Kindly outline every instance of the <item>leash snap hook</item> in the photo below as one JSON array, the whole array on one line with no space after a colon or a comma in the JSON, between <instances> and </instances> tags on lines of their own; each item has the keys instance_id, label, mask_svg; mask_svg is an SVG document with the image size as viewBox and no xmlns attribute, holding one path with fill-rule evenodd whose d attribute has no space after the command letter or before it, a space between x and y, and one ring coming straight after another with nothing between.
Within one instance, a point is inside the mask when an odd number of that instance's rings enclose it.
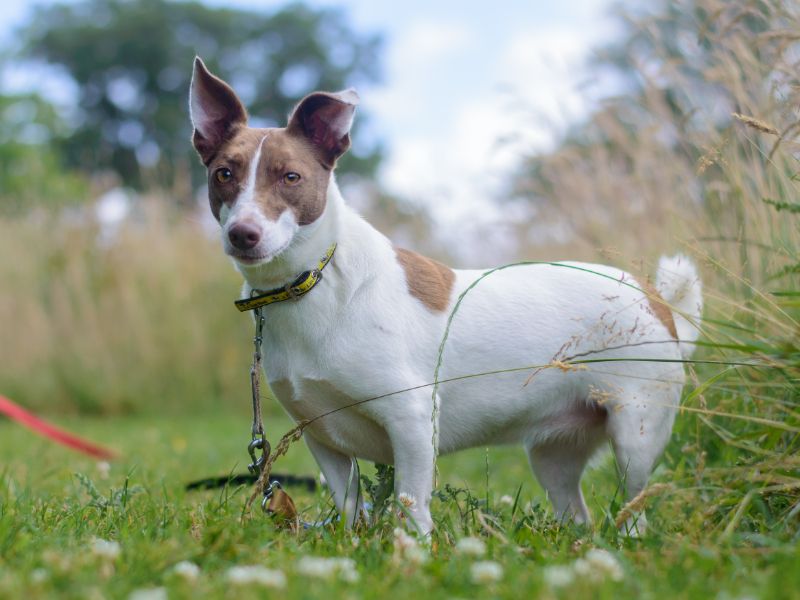
<instances>
[{"instance_id":1,"label":"leash snap hook","mask_svg":"<svg viewBox=\"0 0 800 600\"><path fill-rule=\"evenodd\" d=\"M270 444L262 432L261 437L254 437L248 446L248 452L252 461L248 466L248 471L253 474L261 474L267 459L271 452L271 448ZM261 450L261 456L257 457L257 450Z\"/></svg>"},{"instance_id":2,"label":"leash snap hook","mask_svg":"<svg viewBox=\"0 0 800 600\"><path fill-rule=\"evenodd\" d=\"M269 508L269 502L273 495L275 489L282 489L281 485L277 480L272 480L269 485L263 492L263 497L261 503L261 508L263 512L268 514L271 512Z\"/></svg>"}]
</instances>

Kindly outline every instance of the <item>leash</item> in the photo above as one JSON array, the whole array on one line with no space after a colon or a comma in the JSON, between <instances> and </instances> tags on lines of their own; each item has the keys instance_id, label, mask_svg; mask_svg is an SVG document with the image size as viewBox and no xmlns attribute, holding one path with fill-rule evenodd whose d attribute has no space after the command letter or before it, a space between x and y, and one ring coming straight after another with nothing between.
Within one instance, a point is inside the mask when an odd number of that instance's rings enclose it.
<instances>
[{"instance_id":1,"label":"leash","mask_svg":"<svg viewBox=\"0 0 800 600\"><path fill-rule=\"evenodd\" d=\"M226 476L212 477L196 480L186 484L185 489L189 491L215 489L227 486L236 486L254 484L257 482L258 476L254 474L246 473L240 474L233 474ZM275 481L281 485L281 487L292 486L302 487L307 491L313 493L317 488L317 482L314 477L306 476L298 476L287 474L272 473L269 478Z\"/></svg>"},{"instance_id":2,"label":"leash","mask_svg":"<svg viewBox=\"0 0 800 600\"><path fill-rule=\"evenodd\" d=\"M252 462L248 466L248 471L256 477L255 490L247 504L248 508L258 495L262 495L261 508L265 512L279 517L295 530L299 529L300 523L295 505L291 498L282 488L279 478L270 479L271 467L275 460L286 452L290 443L300 438L305 423L301 423L281 439L274 453L265 435L261 405L260 382L262 356L261 349L265 319L263 309L266 305L289 300L297 300L312 290L322 280L322 270L330 263L337 246L335 242L327 250L315 268L303 272L292 282L283 287L265 291L253 289L250 298L235 301L235 305L241 313L253 309L255 325L253 359L250 370L251 395L253 416L250 441L247 448Z\"/></svg>"},{"instance_id":3,"label":"leash","mask_svg":"<svg viewBox=\"0 0 800 600\"><path fill-rule=\"evenodd\" d=\"M109 460L115 458L115 453L102 447L63 430L41 419L5 397L0 395L0 414L4 414L12 420L49 439L67 447L97 459Z\"/></svg>"}]
</instances>

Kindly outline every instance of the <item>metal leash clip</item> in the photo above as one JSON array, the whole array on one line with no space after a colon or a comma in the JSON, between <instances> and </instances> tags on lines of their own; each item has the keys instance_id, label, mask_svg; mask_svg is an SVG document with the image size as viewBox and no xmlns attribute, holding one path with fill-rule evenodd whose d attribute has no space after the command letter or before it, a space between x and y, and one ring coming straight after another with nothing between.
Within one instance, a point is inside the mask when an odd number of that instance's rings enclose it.
<instances>
[{"instance_id":1,"label":"metal leash clip","mask_svg":"<svg viewBox=\"0 0 800 600\"><path fill-rule=\"evenodd\" d=\"M264 467L267 458L271 451L271 447L264 434L262 433L260 437L255 436L249 444L248 447L248 452L252 461L248 466L248 471L255 475L260 475ZM256 451L261 450L262 452L260 457L257 456Z\"/></svg>"},{"instance_id":2,"label":"metal leash clip","mask_svg":"<svg viewBox=\"0 0 800 600\"><path fill-rule=\"evenodd\" d=\"M269 503L273 496L274 490L279 489L283 489L281 485L278 481L272 480L274 481L270 481L269 485L264 489L263 496L261 503L261 508L264 513L270 513Z\"/></svg>"}]
</instances>

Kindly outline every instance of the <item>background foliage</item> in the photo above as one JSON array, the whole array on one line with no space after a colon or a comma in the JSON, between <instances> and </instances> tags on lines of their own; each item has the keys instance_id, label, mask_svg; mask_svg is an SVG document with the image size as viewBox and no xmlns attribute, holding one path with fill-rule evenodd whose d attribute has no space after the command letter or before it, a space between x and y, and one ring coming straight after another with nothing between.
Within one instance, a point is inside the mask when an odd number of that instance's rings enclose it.
<instances>
[{"instance_id":1,"label":"background foliage","mask_svg":"<svg viewBox=\"0 0 800 600\"><path fill-rule=\"evenodd\" d=\"M232 83L257 121L264 126L281 126L297 100L315 89L336 90L375 81L379 74L380 37L353 32L341 10L312 9L296 2L272 12L211 7L195 2L176 2L165 0L85 0L73 3L39 6L20 33L24 41L21 57L46 63L71 81L77 95L67 120L69 128L56 128L52 119L36 120L65 166L90 174L105 170L115 173L125 185L141 189L168 188L187 199L194 189L188 186L190 166L198 163L188 142L191 132L186 109L192 59L199 54L213 71ZM380 158L380 146L365 135L341 164L343 173L372 174ZM204 179L199 166L191 171L195 185ZM369 118L360 113L358 129L362 129Z\"/></svg>"}]
</instances>

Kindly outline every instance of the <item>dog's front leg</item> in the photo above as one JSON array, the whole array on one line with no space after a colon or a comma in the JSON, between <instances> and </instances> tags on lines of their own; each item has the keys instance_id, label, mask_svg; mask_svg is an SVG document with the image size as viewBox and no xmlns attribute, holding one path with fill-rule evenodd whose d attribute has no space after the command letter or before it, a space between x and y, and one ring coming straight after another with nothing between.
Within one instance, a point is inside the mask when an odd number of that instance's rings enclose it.
<instances>
[{"instance_id":1,"label":"dog's front leg","mask_svg":"<svg viewBox=\"0 0 800 600\"><path fill-rule=\"evenodd\" d=\"M360 491L358 467L355 458L347 456L322 444L306 432L304 439L308 447L318 464L326 480L333 497L334 502L347 528L352 528L357 522L360 515L367 517Z\"/></svg>"},{"instance_id":2,"label":"dog's front leg","mask_svg":"<svg viewBox=\"0 0 800 600\"><path fill-rule=\"evenodd\" d=\"M423 411L414 418L405 417L386 426L391 441L394 458L395 474L395 495L413 521L414 525L420 534L428 535L434 527L430 512L430 501L432 492L434 468L434 451L432 439L433 431L430 412Z\"/></svg>"}]
</instances>

